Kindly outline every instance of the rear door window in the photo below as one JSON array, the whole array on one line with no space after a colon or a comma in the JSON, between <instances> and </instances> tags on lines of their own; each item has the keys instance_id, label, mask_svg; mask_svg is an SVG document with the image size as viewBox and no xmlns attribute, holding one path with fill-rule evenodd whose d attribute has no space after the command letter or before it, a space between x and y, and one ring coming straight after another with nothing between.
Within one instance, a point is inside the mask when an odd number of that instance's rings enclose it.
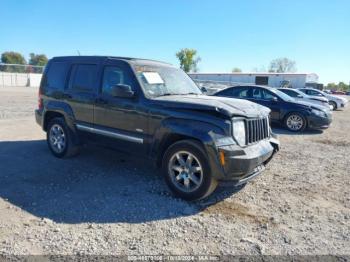
<instances>
[{"instance_id":1,"label":"rear door window","mask_svg":"<svg viewBox=\"0 0 350 262\"><path fill-rule=\"evenodd\" d=\"M73 66L72 71L70 83L70 89L80 92L93 92L96 88L97 73L98 69L97 65L89 64L78 64Z\"/></svg>"},{"instance_id":2,"label":"rear door window","mask_svg":"<svg viewBox=\"0 0 350 262\"><path fill-rule=\"evenodd\" d=\"M257 100L263 99L263 94L261 89L259 88L253 88L252 97L254 99L259 99Z\"/></svg>"},{"instance_id":3,"label":"rear door window","mask_svg":"<svg viewBox=\"0 0 350 262\"><path fill-rule=\"evenodd\" d=\"M51 62L49 66L48 71L45 77L44 82L44 88L47 89L60 90L64 90L66 81L67 73L69 68L69 64L66 62Z\"/></svg>"}]
</instances>

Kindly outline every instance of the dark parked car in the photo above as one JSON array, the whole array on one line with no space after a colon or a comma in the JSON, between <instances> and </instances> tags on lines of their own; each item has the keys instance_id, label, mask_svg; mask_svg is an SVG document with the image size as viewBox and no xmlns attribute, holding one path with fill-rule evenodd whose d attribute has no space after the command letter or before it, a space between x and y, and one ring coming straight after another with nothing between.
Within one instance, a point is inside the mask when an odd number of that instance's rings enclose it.
<instances>
[{"instance_id":1,"label":"dark parked car","mask_svg":"<svg viewBox=\"0 0 350 262\"><path fill-rule=\"evenodd\" d=\"M283 124L288 130L297 132L306 129L304 128L323 129L328 128L332 120L332 116L330 111L325 109L323 106L319 106L305 102L297 101L284 93L276 89L263 86L245 85L236 86L225 89L216 93L215 96L224 97L229 97L246 99L259 104L270 108L271 112L270 117L272 122L277 122Z\"/></svg>"},{"instance_id":2,"label":"dark parked car","mask_svg":"<svg viewBox=\"0 0 350 262\"><path fill-rule=\"evenodd\" d=\"M227 181L233 185L244 184L262 172L280 146L272 133L268 121L269 109L265 107L246 101L227 98L219 98L203 95L200 90L183 71L165 63L141 59L114 57L80 57L58 57L50 60L44 72L40 87L38 108L36 112L36 120L47 134L47 144L53 155L60 158L71 156L77 153L82 143L92 142L102 144L146 157L154 161L160 168L169 187L175 195L190 200L204 198L214 191L219 181Z\"/></svg>"}]
</instances>

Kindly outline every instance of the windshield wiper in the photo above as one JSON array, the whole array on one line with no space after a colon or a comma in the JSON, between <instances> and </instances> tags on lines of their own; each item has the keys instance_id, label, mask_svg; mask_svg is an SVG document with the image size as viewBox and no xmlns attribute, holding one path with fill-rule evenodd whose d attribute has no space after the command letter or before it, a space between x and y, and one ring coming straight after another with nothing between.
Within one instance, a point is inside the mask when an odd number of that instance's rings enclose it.
<instances>
[{"instance_id":1,"label":"windshield wiper","mask_svg":"<svg viewBox=\"0 0 350 262\"><path fill-rule=\"evenodd\" d=\"M180 95L200 95L200 93L188 92L190 93L184 93Z\"/></svg>"},{"instance_id":2,"label":"windshield wiper","mask_svg":"<svg viewBox=\"0 0 350 262\"><path fill-rule=\"evenodd\" d=\"M166 96L177 95L173 93L165 93L163 94L157 95L157 97Z\"/></svg>"},{"instance_id":3,"label":"windshield wiper","mask_svg":"<svg viewBox=\"0 0 350 262\"><path fill-rule=\"evenodd\" d=\"M177 96L181 95L179 96L184 95L199 95L198 93L190 92L188 93L166 93L156 96L159 97L164 96L179 95Z\"/></svg>"}]
</instances>

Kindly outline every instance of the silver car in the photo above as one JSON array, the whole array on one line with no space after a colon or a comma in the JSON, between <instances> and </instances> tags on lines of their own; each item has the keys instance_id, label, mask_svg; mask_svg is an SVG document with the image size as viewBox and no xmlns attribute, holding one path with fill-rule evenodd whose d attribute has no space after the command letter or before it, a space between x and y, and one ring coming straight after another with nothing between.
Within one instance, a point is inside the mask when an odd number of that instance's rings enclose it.
<instances>
[{"instance_id":1,"label":"silver car","mask_svg":"<svg viewBox=\"0 0 350 262\"><path fill-rule=\"evenodd\" d=\"M299 90L308 95L314 97L324 97L328 99L329 100L329 104L333 106L333 110L335 110L346 107L348 103L348 101L347 99L340 96L332 95L333 94L328 94L319 90L311 88L301 88Z\"/></svg>"},{"instance_id":2,"label":"silver car","mask_svg":"<svg viewBox=\"0 0 350 262\"><path fill-rule=\"evenodd\" d=\"M289 88L278 88L280 91L288 95L298 101L304 101L319 105L323 106L331 110L333 109L333 106L329 104L329 100L327 98L318 96L310 96L304 93L297 89Z\"/></svg>"}]
</instances>

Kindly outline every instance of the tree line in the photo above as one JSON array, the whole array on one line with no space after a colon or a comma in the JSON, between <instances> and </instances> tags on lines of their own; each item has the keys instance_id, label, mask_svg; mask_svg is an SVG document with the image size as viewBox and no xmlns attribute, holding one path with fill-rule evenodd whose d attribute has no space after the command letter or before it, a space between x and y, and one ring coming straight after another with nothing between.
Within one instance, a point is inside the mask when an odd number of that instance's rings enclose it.
<instances>
[{"instance_id":1,"label":"tree line","mask_svg":"<svg viewBox=\"0 0 350 262\"><path fill-rule=\"evenodd\" d=\"M3 52L1 55L1 63L8 64L29 65L26 67L22 67L7 65L0 65L0 71L9 72L16 72L21 73L25 72L36 73L40 73L42 72L41 68L31 67L32 66L45 66L49 60L45 54L40 54L30 53L28 63L23 55L17 52L10 51L8 52ZM197 50L189 48L183 48L176 53L176 57L179 59L180 66L186 73L191 72L198 72L198 63L202 60L198 55ZM277 73L296 72L296 62L288 58L277 58L272 60L269 65L267 70L263 67L260 69L253 69L254 72L272 72ZM350 91L350 86L343 82L339 82L338 84L333 83L329 83L327 86L328 89L335 90ZM235 66L232 70L233 73L237 72L242 72L241 68Z\"/></svg>"},{"instance_id":2,"label":"tree line","mask_svg":"<svg viewBox=\"0 0 350 262\"><path fill-rule=\"evenodd\" d=\"M183 48L175 54L179 61L180 66L186 73L193 72L197 72L198 68L198 64L201 60L197 53L197 50L188 48ZM272 60L269 65L267 71L265 67L259 68L261 69L255 68L251 71L256 72L260 72L283 73L292 73L297 71L296 62L286 57L278 58ZM343 82L339 82L338 84L333 83L329 83L326 87L327 89L336 90L346 91L350 91L350 86ZM232 70L233 73L237 73L242 72L241 68L235 66Z\"/></svg>"},{"instance_id":3,"label":"tree line","mask_svg":"<svg viewBox=\"0 0 350 262\"><path fill-rule=\"evenodd\" d=\"M198 68L198 63L202 60L197 54L197 50L188 48L183 48L175 54L179 61L180 66L186 73L191 72L197 72ZM296 72L296 62L290 59L286 58L276 58L270 62L267 72L271 72L280 73L292 72ZM234 67L231 72L242 72L242 70L238 67ZM266 71L265 69L259 70L256 68L252 71Z\"/></svg>"},{"instance_id":4,"label":"tree line","mask_svg":"<svg viewBox=\"0 0 350 262\"><path fill-rule=\"evenodd\" d=\"M1 65L1 71L8 72L12 72L25 73L23 72L32 73L41 73L43 69L35 67L36 66L44 66L47 64L48 60L47 56L44 54L40 54L30 53L28 62L22 54L17 52L10 51L8 52L3 52L1 55L1 63L7 64L26 65L28 65L26 67L10 65Z\"/></svg>"}]
</instances>

